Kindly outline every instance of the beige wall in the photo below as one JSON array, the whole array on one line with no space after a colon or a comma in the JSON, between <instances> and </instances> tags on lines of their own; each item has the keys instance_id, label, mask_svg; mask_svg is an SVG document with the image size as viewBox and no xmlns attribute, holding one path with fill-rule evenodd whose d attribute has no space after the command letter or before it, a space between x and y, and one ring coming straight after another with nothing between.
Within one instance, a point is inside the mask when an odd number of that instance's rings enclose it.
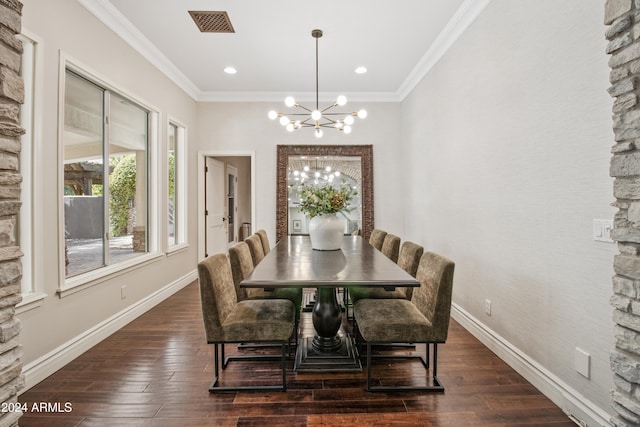
<instances>
[{"instance_id":1,"label":"beige wall","mask_svg":"<svg viewBox=\"0 0 640 427\"><path fill-rule=\"evenodd\" d=\"M167 257L164 253L152 263L107 280L63 298L57 295L59 271L59 222L56 208L60 203L58 179L59 167L55 160L58 156L58 106L59 52L75 59L77 63L132 97L156 108L160 113L160 145L153 148L159 150L159 165L165 165L166 131L169 116L187 126L189 139L195 126L197 104L75 1L25 0L23 12L23 28L43 40L44 58L42 76L43 93L40 99L44 113L38 123L42 137L36 152L43 166L37 173L36 184L42 197L34 202L35 212L47 212L43 215L42 234L36 236L36 254L42 267L36 286L47 294L40 307L18 314L23 326L21 337L24 348L24 361L27 373L56 358L51 351L68 349L72 341L95 332L103 323L116 317L168 285L175 283L194 271L196 263L196 209L189 209L188 236L191 247ZM195 154L188 153L188 180L188 200L196 200ZM157 208L160 213L157 226L163 242L166 238L166 205L160 202ZM161 186L162 194L166 194L165 179L152 183ZM127 298L121 299L121 286L127 286ZM195 143L189 140L188 147Z\"/></svg>"},{"instance_id":2,"label":"beige wall","mask_svg":"<svg viewBox=\"0 0 640 427\"><path fill-rule=\"evenodd\" d=\"M526 369L570 387L569 394L580 392L597 409L609 411L612 382L609 360L613 340L610 298L614 244L592 240L592 219L613 219L612 181L607 174L613 141L603 21L603 3L599 0L520 0L494 0L403 103L402 161L406 166L402 180L408 184L405 217L407 235L456 262L454 302L476 320L479 327L503 340ZM577 346L591 355L591 380L584 378L574 370L574 351ZM484 313L485 298L492 301L492 316ZM563 407L572 406L560 396L556 401Z\"/></svg>"}]
</instances>

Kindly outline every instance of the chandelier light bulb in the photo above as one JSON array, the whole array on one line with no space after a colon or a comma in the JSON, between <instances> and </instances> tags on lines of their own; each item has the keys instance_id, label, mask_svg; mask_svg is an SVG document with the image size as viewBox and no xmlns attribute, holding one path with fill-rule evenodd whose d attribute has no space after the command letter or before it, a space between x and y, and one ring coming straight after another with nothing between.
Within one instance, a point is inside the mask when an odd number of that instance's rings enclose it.
<instances>
[{"instance_id":1,"label":"chandelier light bulb","mask_svg":"<svg viewBox=\"0 0 640 427\"><path fill-rule=\"evenodd\" d=\"M360 109L362 110L359 110L357 115L358 115L359 118L363 119L367 117L367 111L364 109Z\"/></svg>"},{"instance_id":2,"label":"chandelier light bulb","mask_svg":"<svg viewBox=\"0 0 640 427\"><path fill-rule=\"evenodd\" d=\"M316 138L322 138L323 134L323 131L319 128L315 130L315 134Z\"/></svg>"},{"instance_id":3,"label":"chandelier light bulb","mask_svg":"<svg viewBox=\"0 0 640 427\"><path fill-rule=\"evenodd\" d=\"M290 123L286 125L286 130L290 132L293 132L294 131L294 127L293 123Z\"/></svg>"},{"instance_id":4,"label":"chandelier light bulb","mask_svg":"<svg viewBox=\"0 0 640 427\"><path fill-rule=\"evenodd\" d=\"M338 97L336 103L339 106L343 106L347 103L347 99L346 96L342 95L341 95L339 96Z\"/></svg>"},{"instance_id":5,"label":"chandelier light bulb","mask_svg":"<svg viewBox=\"0 0 640 427\"><path fill-rule=\"evenodd\" d=\"M268 112L268 115L269 119L274 120L278 117L278 113L276 111L272 110Z\"/></svg>"},{"instance_id":6,"label":"chandelier light bulb","mask_svg":"<svg viewBox=\"0 0 640 427\"><path fill-rule=\"evenodd\" d=\"M321 119L322 117L322 113L318 110L314 110L311 114L311 118L315 121L317 121Z\"/></svg>"},{"instance_id":7,"label":"chandelier light bulb","mask_svg":"<svg viewBox=\"0 0 640 427\"><path fill-rule=\"evenodd\" d=\"M349 115L350 116L346 116L344 120L345 125L352 125L354 123L354 119L353 116Z\"/></svg>"},{"instance_id":8,"label":"chandelier light bulb","mask_svg":"<svg viewBox=\"0 0 640 427\"><path fill-rule=\"evenodd\" d=\"M341 121L337 120L334 124L334 126L338 129L342 129L343 125L343 123Z\"/></svg>"},{"instance_id":9,"label":"chandelier light bulb","mask_svg":"<svg viewBox=\"0 0 640 427\"><path fill-rule=\"evenodd\" d=\"M285 105L288 107L293 107L296 103L294 98L290 96L285 98Z\"/></svg>"},{"instance_id":10,"label":"chandelier light bulb","mask_svg":"<svg viewBox=\"0 0 640 427\"><path fill-rule=\"evenodd\" d=\"M351 126L347 126L349 125L345 126L344 125L343 132L346 134L350 134L352 129L351 130Z\"/></svg>"},{"instance_id":11,"label":"chandelier light bulb","mask_svg":"<svg viewBox=\"0 0 640 427\"><path fill-rule=\"evenodd\" d=\"M287 126L287 123L288 125L290 121L289 120L286 116L282 116L280 119L280 124L283 126Z\"/></svg>"}]
</instances>

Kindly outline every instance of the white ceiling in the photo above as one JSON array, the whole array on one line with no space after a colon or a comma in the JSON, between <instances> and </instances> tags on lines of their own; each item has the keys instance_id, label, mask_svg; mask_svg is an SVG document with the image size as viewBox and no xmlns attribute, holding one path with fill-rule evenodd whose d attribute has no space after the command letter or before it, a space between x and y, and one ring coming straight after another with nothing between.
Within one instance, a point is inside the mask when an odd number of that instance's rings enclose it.
<instances>
[{"instance_id":1,"label":"white ceiling","mask_svg":"<svg viewBox=\"0 0 640 427\"><path fill-rule=\"evenodd\" d=\"M402 99L491 0L402 0L395 2L376 0L327 0L321 1L275 0L77 0L197 100L240 101L276 100L290 94L299 99L315 98L315 41L310 32L316 28L323 30L324 36L319 39L319 90L323 99L342 92L352 100L377 101L396 101ZM189 11L227 11L236 33L201 33L189 14ZM227 75L222 71L227 65L238 69L237 75ZM354 71L357 66L367 66L367 74L358 75Z\"/></svg>"}]
</instances>

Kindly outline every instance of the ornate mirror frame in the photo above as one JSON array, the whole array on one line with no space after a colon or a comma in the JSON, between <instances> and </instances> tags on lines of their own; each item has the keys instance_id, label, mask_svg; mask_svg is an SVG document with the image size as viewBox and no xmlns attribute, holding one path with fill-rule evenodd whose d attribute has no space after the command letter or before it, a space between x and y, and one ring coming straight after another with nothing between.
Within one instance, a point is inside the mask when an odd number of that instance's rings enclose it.
<instances>
[{"instance_id":1,"label":"ornate mirror frame","mask_svg":"<svg viewBox=\"0 0 640 427\"><path fill-rule=\"evenodd\" d=\"M277 145L277 178L276 201L276 241L288 235L288 162L289 156L359 156L361 160L361 167L362 179L361 186L362 192L361 196L362 206L362 237L368 240L374 225L373 171L373 145Z\"/></svg>"}]
</instances>

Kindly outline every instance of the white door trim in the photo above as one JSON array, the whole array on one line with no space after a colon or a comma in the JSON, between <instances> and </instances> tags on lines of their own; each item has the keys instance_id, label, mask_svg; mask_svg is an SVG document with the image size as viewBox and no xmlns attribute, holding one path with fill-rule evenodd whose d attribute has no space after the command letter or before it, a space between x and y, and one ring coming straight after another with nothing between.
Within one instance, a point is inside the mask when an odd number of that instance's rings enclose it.
<instances>
[{"instance_id":1,"label":"white door trim","mask_svg":"<svg viewBox=\"0 0 640 427\"><path fill-rule=\"evenodd\" d=\"M209 151L203 150L198 152L197 157L197 190L198 192L197 197L198 239L197 243L198 253L198 262L204 259L206 242L204 238L205 234L205 157L221 157L244 156L251 158L251 218L252 224L256 219L256 206L255 183L256 176L255 169L255 151L219 151L213 150Z\"/></svg>"}]
</instances>

